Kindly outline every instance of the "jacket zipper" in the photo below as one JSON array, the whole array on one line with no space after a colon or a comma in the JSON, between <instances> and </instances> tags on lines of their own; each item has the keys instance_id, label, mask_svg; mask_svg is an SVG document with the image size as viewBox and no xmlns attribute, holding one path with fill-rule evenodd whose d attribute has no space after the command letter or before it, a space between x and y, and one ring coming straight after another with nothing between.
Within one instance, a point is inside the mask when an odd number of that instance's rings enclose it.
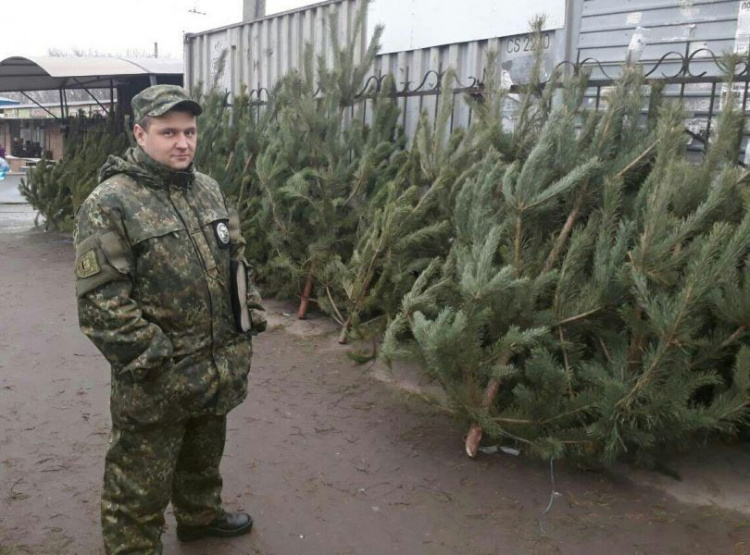
<instances>
[{"instance_id":1,"label":"jacket zipper","mask_svg":"<svg viewBox=\"0 0 750 555\"><path fill-rule=\"evenodd\" d=\"M193 247L199 261L204 272L204 282L207 294L210 316L211 353L211 357L214 364L218 368L214 359L214 314L213 303L211 295L211 291L208 282L208 272L206 268L205 263L199 249L185 220L178 208L176 206L172 198L168 184L167 189L167 196L173 208L181 221ZM189 205L186 196L185 202Z\"/></svg>"}]
</instances>

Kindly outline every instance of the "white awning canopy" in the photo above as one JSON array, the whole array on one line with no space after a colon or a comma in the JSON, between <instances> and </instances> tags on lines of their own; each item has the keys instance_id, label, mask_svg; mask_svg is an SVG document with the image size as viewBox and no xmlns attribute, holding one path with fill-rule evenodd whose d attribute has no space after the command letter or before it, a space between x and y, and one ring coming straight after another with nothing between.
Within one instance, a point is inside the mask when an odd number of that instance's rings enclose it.
<instances>
[{"instance_id":1,"label":"white awning canopy","mask_svg":"<svg viewBox=\"0 0 750 555\"><path fill-rule=\"evenodd\" d=\"M15 91L25 91L109 88L128 78L140 76L168 76L183 75L183 64L181 60L174 60L154 58L79 57L10 57L0 62L0 92Z\"/></svg>"}]
</instances>

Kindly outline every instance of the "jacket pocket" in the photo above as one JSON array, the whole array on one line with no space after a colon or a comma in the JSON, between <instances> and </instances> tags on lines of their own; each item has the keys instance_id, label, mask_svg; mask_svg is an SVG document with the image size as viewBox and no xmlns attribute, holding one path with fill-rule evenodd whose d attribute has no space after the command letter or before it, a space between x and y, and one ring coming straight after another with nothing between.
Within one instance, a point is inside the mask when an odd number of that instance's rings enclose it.
<instances>
[{"instance_id":1,"label":"jacket pocket","mask_svg":"<svg viewBox=\"0 0 750 555\"><path fill-rule=\"evenodd\" d=\"M184 229L183 225L178 218L171 214L162 214L159 219L147 220L132 219L128 221L127 228L131 243L135 245L140 243L148 239L158 238Z\"/></svg>"},{"instance_id":2,"label":"jacket pocket","mask_svg":"<svg viewBox=\"0 0 750 555\"><path fill-rule=\"evenodd\" d=\"M169 419L179 418L181 414L180 406L175 394L173 369L174 364L171 360L161 367L152 369L141 379L134 379L130 374L112 375L112 389L110 405L113 418L122 421L133 422L141 425L154 424Z\"/></svg>"}]
</instances>

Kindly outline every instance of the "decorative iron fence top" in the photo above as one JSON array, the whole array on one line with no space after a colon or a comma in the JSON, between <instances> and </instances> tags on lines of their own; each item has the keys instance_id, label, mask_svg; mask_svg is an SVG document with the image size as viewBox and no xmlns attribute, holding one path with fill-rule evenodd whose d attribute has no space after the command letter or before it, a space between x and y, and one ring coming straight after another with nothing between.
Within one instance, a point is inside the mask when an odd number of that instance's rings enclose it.
<instances>
[{"instance_id":1,"label":"decorative iron fence top","mask_svg":"<svg viewBox=\"0 0 750 555\"><path fill-rule=\"evenodd\" d=\"M689 41L683 52L669 51L657 60L641 60L633 64L642 68L644 78L648 81L664 81L668 84L713 83L731 80L738 82L750 82L750 52L742 58L735 58L733 67L729 70L730 59L725 55L718 55L710 49L703 47L693 50ZM417 80L411 80L407 70L405 78L399 81L391 74L378 73L368 77L354 98L369 98L385 93L398 97L441 94L446 77L451 72L451 89L455 94L480 92L485 88L486 72L481 77L469 76L463 80L451 71L440 68L429 70ZM574 76L587 71L591 76L589 83L591 87L605 86L616 81L628 65L623 62L603 62L591 56L574 61L562 61L551 70ZM270 99L272 91L265 87L249 90L250 99L263 103ZM526 84L516 84L510 87L511 92L525 88ZM322 96L325 91L318 87L313 96Z\"/></svg>"}]
</instances>

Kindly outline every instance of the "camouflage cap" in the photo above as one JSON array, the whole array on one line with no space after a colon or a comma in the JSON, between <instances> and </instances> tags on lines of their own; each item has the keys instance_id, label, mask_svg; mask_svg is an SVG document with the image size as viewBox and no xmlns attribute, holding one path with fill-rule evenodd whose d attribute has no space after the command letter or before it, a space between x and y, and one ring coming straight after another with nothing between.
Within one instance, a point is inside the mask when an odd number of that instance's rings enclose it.
<instances>
[{"instance_id":1,"label":"camouflage cap","mask_svg":"<svg viewBox=\"0 0 750 555\"><path fill-rule=\"evenodd\" d=\"M199 103L190 98L190 97L185 89L176 85L156 85L143 90L134 97L131 102L135 122L139 122L145 117L158 117L179 106L191 111L196 116L202 114L202 108Z\"/></svg>"}]
</instances>

